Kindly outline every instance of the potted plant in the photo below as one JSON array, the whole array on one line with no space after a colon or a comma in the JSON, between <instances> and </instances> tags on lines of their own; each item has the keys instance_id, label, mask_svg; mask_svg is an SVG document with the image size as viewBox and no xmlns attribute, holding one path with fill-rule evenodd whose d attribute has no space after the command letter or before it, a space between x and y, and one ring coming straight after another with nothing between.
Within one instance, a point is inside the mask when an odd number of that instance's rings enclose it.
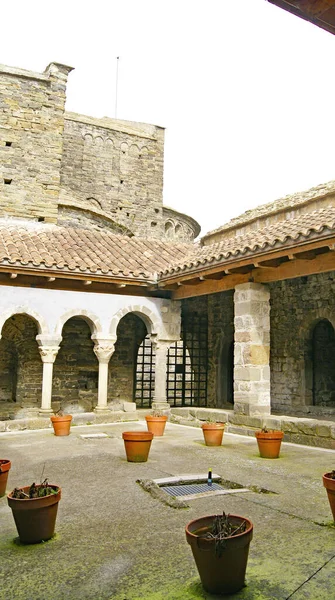
<instances>
[{"instance_id":1,"label":"potted plant","mask_svg":"<svg viewBox=\"0 0 335 600\"><path fill-rule=\"evenodd\" d=\"M47 478L40 484L16 488L7 496L8 504L12 510L13 515L20 541L26 544L31 544L36 543L50 539L54 534L58 505L61 495L61 487L49 484Z\"/></svg>"},{"instance_id":2,"label":"potted plant","mask_svg":"<svg viewBox=\"0 0 335 600\"><path fill-rule=\"evenodd\" d=\"M253 526L250 520L241 516L222 513L222 515L205 516L191 521L185 528L187 542L191 547L193 555L199 574L204 589L212 594L232 594L240 590L244 585L248 557L249 547L253 534Z\"/></svg>"},{"instance_id":3,"label":"potted plant","mask_svg":"<svg viewBox=\"0 0 335 600\"><path fill-rule=\"evenodd\" d=\"M124 442L125 449L128 462L146 462L148 458L152 440L154 436L153 432L145 431L125 431L122 435Z\"/></svg>"},{"instance_id":4,"label":"potted plant","mask_svg":"<svg viewBox=\"0 0 335 600\"><path fill-rule=\"evenodd\" d=\"M6 487L8 478L9 471L11 467L11 463L10 460L6 459L0 459L0 497L4 496L6 491Z\"/></svg>"},{"instance_id":5,"label":"potted plant","mask_svg":"<svg viewBox=\"0 0 335 600\"><path fill-rule=\"evenodd\" d=\"M224 431L225 423L223 422L217 422L209 419L201 425L206 446L219 446L222 444L222 440Z\"/></svg>"},{"instance_id":6,"label":"potted plant","mask_svg":"<svg viewBox=\"0 0 335 600\"><path fill-rule=\"evenodd\" d=\"M323 477L323 484L326 489L329 502L333 517L334 523L335 521L335 470L332 471L324 474Z\"/></svg>"},{"instance_id":7,"label":"potted plant","mask_svg":"<svg viewBox=\"0 0 335 600\"><path fill-rule=\"evenodd\" d=\"M54 430L54 434L57 436L66 436L70 434L70 428L72 419L72 415L66 414L65 415L61 409L50 417Z\"/></svg>"},{"instance_id":8,"label":"potted plant","mask_svg":"<svg viewBox=\"0 0 335 600\"><path fill-rule=\"evenodd\" d=\"M256 438L260 455L263 458L278 458L280 453L281 444L284 434L282 431L276 430L269 430L265 427L263 427L262 430L255 433Z\"/></svg>"},{"instance_id":9,"label":"potted plant","mask_svg":"<svg viewBox=\"0 0 335 600\"><path fill-rule=\"evenodd\" d=\"M167 421L167 416L162 411L158 410L153 410L150 414L145 416L147 424L148 431L152 432L156 436L163 436L165 430L165 426Z\"/></svg>"}]
</instances>

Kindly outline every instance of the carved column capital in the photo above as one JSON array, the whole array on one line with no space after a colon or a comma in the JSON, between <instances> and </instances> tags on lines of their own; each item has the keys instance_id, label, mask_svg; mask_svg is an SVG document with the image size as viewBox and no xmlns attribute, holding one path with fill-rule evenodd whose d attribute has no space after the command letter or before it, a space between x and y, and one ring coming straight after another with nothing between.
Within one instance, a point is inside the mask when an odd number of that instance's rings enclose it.
<instances>
[{"instance_id":1,"label":"carved column capital","mask_svg":"<svg viewBox=\"0 0 335 600\"><path fill-rule=\"evenodd\" d=\"M96 356L99 362L99 363L103 363L107 364L115 350L115 338L100 338L100 339L96 336L92 336L93 342L94 340L94 345L93 349Z\"/></svg>"},{"instance_id":2,"label":"carved column capital","mask_svg":"<svg viewBox=\"0 0 335 600\"><path fill-rule=\"evenodd\" d=\"M39 346L39 350L41 357L43 363L54 363L60 347L58 346Z\"/></svg>"}]
</instances>

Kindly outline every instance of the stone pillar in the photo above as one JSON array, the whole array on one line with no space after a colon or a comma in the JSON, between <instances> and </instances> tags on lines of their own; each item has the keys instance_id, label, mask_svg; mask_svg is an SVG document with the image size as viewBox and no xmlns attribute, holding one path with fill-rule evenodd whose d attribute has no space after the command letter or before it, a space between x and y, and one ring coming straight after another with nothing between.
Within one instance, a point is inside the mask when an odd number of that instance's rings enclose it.
<instances>
[{"instance_id":1,"label":"stone pillar","mask_svg":"<svg viewBox=\"0 0 335 600\"><path fill-rule=\"evenodd\" d=\"M235 333L234 342L234 412L251 416L269 415L271 411L270 398L270 368L269 364L270 346L270 291L264 284L246 283L235 287L234 302L235 313L234 318Z\"/></svg>"},{"instance_id":2,"label":"stone pillar","mask_svg":"<svg viewBox=\"0 0 335 600\"><path fill-rule=\"evenodd\" d=\"M167 352L169 347L173 342L173 340L151 340L154 346L155 350L155 383L154 400L152 404L152 410L160 410L167 411L171 409L167 401L166 390L167 368Z\"/></svg>"},{"instance_id":3,"label":"stone pillar","mask_svg":"<svg viewBox=\"0 0 335 600\"><path fill-rule=\"evenodd\" d=\"M95 344L93 349L99 362L98 389L98 403L94 411L100 413L108 410L107 404L108 394L108 373L109 361L115 349L114 343L117 339L113 338L105 338L101 339L94 335L92 338Z\"/></svg>"},{"instance_id":4,"label":"stone pillar","mask_svg":"<svg viewBox=\"0 0 335 600\"><path fill-rule=\"evenodd\" d=\"M53 337L45 335L38 335L36 338L39 345L39 350L43 364L42 391L41 407L38 413L42 416L50 416L53 412L51 407L52 395L53 364L54 363L60 347L61 337Z\"/></svg>"}]
</instances>

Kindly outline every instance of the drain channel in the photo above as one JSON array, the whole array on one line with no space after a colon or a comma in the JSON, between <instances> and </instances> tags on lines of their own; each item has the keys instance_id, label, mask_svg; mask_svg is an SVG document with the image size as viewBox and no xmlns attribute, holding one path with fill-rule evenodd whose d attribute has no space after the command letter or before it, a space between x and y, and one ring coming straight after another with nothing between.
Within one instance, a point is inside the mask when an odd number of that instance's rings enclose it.
<instances>
[{"instance_id":1,"label":"drain channel","mask_svg":"<svg viewBox=\"0 0 335 600\"><path fill-rule=\"evenodd\" d=\"M175 497L178 496L185 496L197 494L206 492L207 493L218 490L222 491L223 487L214 482L210 486L206 483L199 483L188 485L181 485L163 486L160 488L170 495Z\"/></svg>"}]
</instances>

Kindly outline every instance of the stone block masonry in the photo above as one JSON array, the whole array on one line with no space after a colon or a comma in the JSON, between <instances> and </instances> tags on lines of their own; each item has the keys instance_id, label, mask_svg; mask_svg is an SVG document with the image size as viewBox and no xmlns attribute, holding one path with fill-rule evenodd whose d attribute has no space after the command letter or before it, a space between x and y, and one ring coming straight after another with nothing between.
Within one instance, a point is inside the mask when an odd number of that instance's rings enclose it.
<instances>
[{"instance_id":1,"label":"stone block masonry","mask_svg":"<svg viewBox=\"0 0 335 600\"><path fill-rule=\"evenodd\" d=\"M52 62L44 73L40 74L0 65L0 216L28 218L38 221L57 222L57 217L63 137L65 98L67 77L72 68Z\"/></svg>"}]
</instances>

